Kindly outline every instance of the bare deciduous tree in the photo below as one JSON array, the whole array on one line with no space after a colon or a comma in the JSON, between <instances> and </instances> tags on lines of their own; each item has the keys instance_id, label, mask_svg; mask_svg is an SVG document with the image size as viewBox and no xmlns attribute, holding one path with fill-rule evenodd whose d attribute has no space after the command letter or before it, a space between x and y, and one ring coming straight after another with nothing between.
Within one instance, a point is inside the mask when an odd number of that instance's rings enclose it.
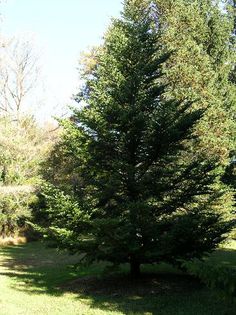
<instances>
[{"instance_id":1,"label":"bare deciduous tree","mask_svg":"<svg viewBox=\"0 0 236 315\"><path fill-rule=\"evenodd\" d=\"M18 122L20 118L20 114L24 107L27 99L32 89L36 86L36 82L39 74L38 59L34 52L32 44L29 40L25 40L14 38L5 43L1 48L0 61L0 111L6 115L12 115Z\"/></svg>"}]
</instances>

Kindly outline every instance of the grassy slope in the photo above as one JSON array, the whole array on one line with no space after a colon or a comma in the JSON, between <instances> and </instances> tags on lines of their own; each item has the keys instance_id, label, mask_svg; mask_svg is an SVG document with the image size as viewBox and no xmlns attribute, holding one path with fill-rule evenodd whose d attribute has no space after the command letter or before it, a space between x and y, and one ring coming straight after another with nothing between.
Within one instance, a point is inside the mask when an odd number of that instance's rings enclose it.
<instances>
[{"instance_id":1,"label":"grassy slope","mask_svg":"<svg viewBox=\"0 0 236 315\"><path fill-rule=\"evenodd\" d=\"M96 265L89 267L79 267L76 271L72 266L78 259L78 257L72 257L58 253L53 249L47 249L40 243L28 243L30 244L20 246L0 248L0 315L17 315L21 314L30 315L55 315L108 314L145 314L168 315L236 315L236 304L221 298L216 293L202 286L197 286L189 280L188 286L179 287L179 290L160 290L159 294L139 295L130 293L122 297L115 294L107 294L103 292L99 294L91 293L74 293L64 287L63 289L58 287L62 284L82 276L93 275L101 273L103 265ZM211 257L216 263L229 264L236 266L236 242L229 248L225 248L218 251ZM160 279L168 272L173 278L177 277L174 270L166 266L159 266L155 271L159 272ZM165 280L165 286L168 286L168 280Z\"/></svg>"}]
</instances>

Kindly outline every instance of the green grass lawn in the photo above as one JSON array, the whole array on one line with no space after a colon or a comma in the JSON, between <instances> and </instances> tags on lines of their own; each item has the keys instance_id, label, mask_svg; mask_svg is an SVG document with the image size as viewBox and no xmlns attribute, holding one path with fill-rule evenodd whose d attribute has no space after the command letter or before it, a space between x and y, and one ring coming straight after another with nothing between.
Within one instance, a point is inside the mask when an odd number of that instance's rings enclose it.
<instances>
[{"instance_id":1,"label":"green grass lawn","mask_svg":"<svg viewBox=\"0 0 236 315\"><path fill-rule=\"evenodd\" d=\"M225 299L215 291L211 291L194 279L179 272L167 265L161 265L157 267L144 266L142 270L150 275L136 281L129 279L124 275L127 271L127 266L122 267L123 276L104 277L102 271L105 264L98 264L88 267L83 266L73 267L80 257L59 253L53 249L47 248L40 242L35 242L24 245L0 248L0 315L55 315L59 314L64 315L117 314L145 314L168 315L236 315L236 302ZM236 241L227 246L216 251L211 257L212 261L219 264L229 264L236 269Z\"/></svg>"}]
</instances>

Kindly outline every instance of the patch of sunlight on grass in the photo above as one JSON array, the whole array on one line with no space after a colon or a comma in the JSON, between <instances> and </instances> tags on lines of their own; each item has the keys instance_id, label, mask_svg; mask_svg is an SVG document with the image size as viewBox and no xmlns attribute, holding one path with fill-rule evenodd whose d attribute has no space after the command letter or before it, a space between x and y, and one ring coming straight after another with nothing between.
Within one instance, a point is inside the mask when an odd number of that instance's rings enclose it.
<instances>
[{"instance_id":1,"label":"patch of sunlight on grass","mask_svg":"<svg viewBox=\"0 0 236 315\"><path fill-rule=\"evenodd\" d=\"M228 241L227 241L221 246L226 249L231 249L236 250L236 240L230 240Z\"/></svg>"}]
</instances>

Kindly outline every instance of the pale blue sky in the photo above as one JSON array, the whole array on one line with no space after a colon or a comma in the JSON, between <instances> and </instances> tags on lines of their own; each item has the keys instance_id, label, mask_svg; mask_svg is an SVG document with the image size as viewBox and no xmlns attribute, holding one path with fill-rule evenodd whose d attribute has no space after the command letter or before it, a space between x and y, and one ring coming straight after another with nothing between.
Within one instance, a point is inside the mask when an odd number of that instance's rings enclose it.
<instances>
[{"instance_id":1,"label":"pale blue sky","mask_svg":"<svg viewBox=\"0 0 236 315\"><path fill-rule=\"evenodd\" d=\"M100 43L103 35L110 22L110 18L119 16L122 6L122 0L5 0L1 5L2 22L1 25L2 34L7 36L22 35L33 38L41 57L43 83L44 85L44 92L39 101L43 104L40 115L44 120L51 114L59 114L65 110L61 109L67 104L71 104L70 97L75 92L78 85L78 74L76 70L80 53L89 47Z\"/></svg>"}]
</instances>

